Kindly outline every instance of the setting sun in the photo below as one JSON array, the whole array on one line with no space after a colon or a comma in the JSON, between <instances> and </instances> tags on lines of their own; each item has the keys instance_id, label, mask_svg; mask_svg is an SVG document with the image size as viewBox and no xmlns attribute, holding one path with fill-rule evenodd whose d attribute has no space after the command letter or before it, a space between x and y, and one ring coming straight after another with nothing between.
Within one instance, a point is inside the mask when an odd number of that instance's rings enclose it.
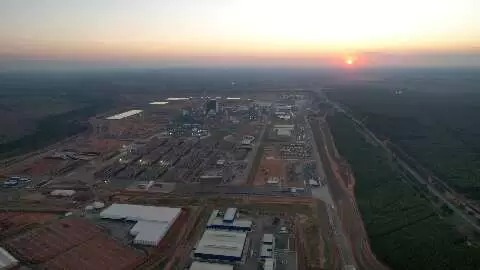
<instances>
[{"instance_id":1,"label":"setting sun","mask_svg":"<svg viewBox=\"0 0 480 270\"><path fill-rule=\"evenodd\" d=\"M345 60L345 64L349 65L350 66L355 64L355 60L354 58L349 56L349 58L348 56Z\"/></svg>"}]
</instances>

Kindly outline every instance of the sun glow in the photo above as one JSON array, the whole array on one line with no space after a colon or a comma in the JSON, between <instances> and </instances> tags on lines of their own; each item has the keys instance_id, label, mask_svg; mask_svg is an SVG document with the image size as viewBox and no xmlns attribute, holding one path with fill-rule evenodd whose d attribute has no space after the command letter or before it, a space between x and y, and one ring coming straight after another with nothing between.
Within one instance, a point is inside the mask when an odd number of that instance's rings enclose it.
<instances>
[{"instance_id":1,"label":"sun glow","mask_svg":"<svg viewBox=\"0 0 480 270\"><path fill-rule=\"evenodd\" d=\"M356 60L354 57L350 56L346 57L344 61L346 65L351 66L353 66L355 64Z\"/></svg>"}]
</instances>

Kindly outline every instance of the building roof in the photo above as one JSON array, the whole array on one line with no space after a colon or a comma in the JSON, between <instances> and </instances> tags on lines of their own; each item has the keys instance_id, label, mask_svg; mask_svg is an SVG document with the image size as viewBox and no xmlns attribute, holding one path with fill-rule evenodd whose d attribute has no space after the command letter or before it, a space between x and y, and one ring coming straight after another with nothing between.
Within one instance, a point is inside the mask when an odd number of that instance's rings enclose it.
<instances>
[{"instance_id":1,"label":"building roof","mask_svg":"<svg viewBox=\"0 0 480 270\"><path fill-rule=\"evenodd\" d=\"M100 215L102 218L117 219L124 219L136 221L150 221L165 222L169 222L176 218L181 212L181 208L160 207L154 206L137 205L129 204L117 204L115 203L110 206L101 212Z\"/></svg>"},{"instance_id":2,"label":"building roof","mask_svg":"<svg viewBox=\"0 0 480 270\"><path fill-rule=\"evenodd\" d=\"M277 134L280 136L290 136L291 134L291 129L283 128L278 128L277 130Z\"/></svg>"},{"instance_id":3,"label":"building roof","mask_svg":"<svg viewBox=\"0 0 480 270\"><path fill-rule=\"evenodd\" d=\"M263 243L273 243L273 238L274 240L273 234L264 234L262 240Z\"/></svg>"},{"instance_id":4,"label":"building roof","mask_svg":"<svg viewBox=\"0 0 480 270\"><path fill-rule=\"evenodd\" d=\"M252 224L252 221L250 220L234 219L233 222L224 222L224 218L222 217L218 217L219 211L220 210L214 210L211 215L207 223L207 227L218 226L236 227L241 228L251 228Z\"/></svg>"},{"instance_id":5,"label":"building roof","mask_svg":"<svg viewBox=\"0 0 480 270\"><path fill-rule=\"evenodd\" d=\"M264 270L273 270L274 268L274 260L270 258L266 258L268 259L265 259L264 266Z\"/></svg>"},{"instance_id":6,"label":"building roof","mask_svg":"<svg viewBox=\"0 0 480 270\"><path fill-rule=\"evenodd\" d=\"M165 100L170 101L179 101L188 100L191 98L187 97L170 97Z\"/></svg>"},{"instance_id":7,"label":"building roof","mask_svg":"<svg viewBox=\"0 0 480 270\"><path fill-rule=\"evenodd\" d=\"M260 249L261 255L260 253L261 258L272 258L273 256L273 246L269 244L262 244L261 247L261 251Z\"/></svg>"},{"instance_id":8,"label":"building roof","mask_svg":"<svg viewBox=\"0 0 480 270\"><path fill-rule=\"evenodd\" d=\"M272 104L272 102L266 101L254 101L254 103L260 106L271 106Z\"/></svg>"},{"instance_id":9,"label":"building roof","mask_svg":"<svg viewBox=\"0 0 480 270\"><path fill-rule=\"evenodd\" d=\"M230 222L234 220L236 216L237 210L237 208L228 208L225 213L224 216L223 221L230 221Z\"/></svg>"},{"instance_id":10,"label":"building roof","mask_svg":"<svg viewBox=\"0 0 480 270\"><path fill-rule=\"evenodd\" d=\"M278 124L273 126L275 127L273 128L280 128L293 129L294 127L294 125L292 124Z\"/></svg>"},{"instance_id":11,"label":"building roof","mask_svg":"<svg viewBox=\"0 0 480 270\"><path fill-rule=\"evenodd\" d=\"M55 196L72 196L77 192L74 190L54 190L50 192L50 195Z\"/></svg>"},{"instance_id":12,"label":"building roof","mask_svg":"<svg viewBox=\"0 0 480 270\"><path fill-rule=\"evenodd\" d=\"M206 230L203 235L196 248L195 253L198 254L204 254L224 256L235 257L239 258L242 256L244 245L246 240L247 234L243 232L221 231L210 230Z\"/></svg>"},{"instance_id":13,"label":"building roof","mask_svg":"<svg viewBox=\"0 0 480 270\"><path fill-rule=\"evenodd\" d=\"M200 262L194 261L189 269L192 270L233 270L233 265L224 264L208 263L204 262Z\"/></svg>"},{"instance_id":14,"label":"building roof","mask_svg":"<svg viewBox=\"0 0 480 270\"><path fill-rule=\"evenodd\" d=\"M310 185L317 186L319 185L319 182L313 179L310 179L309 182Z\"/></svg>"},{"instance_id":15,"label":"building roof","mask_svg":"<svg viewBox=\"0 0 480 270\"><path fill-rule=\"evenodd\" d=\"M17 264L18 264L18 260L15 258L7 251L1 247L0 248L0 269L7 269Z\"/></svg>"},{"instance_id":16,"label":"building roof","mask_svg":"<svg viewBox=\"0 0 480 270\"><path fill-rule=\"evenodd\" d=\"M134 243L154 246L158 244L181 213L181 208L174 208L125 204L113 204L101 212L100 215L102 218L117 219L125 219L135 221L139 221L131 228L130 233L135 236Z\"/></svg>"},{"instance_id":17,"label":"building roof","mask_svg":"<svg viewBox=\"0 0 480 270\"><path fill-rule=\"evenodd\" d=\"M169 228L169 224L165 222L147 221L138 221L130 231L131 234L136 236L134 242L139 244L154 245L158 244L167 232Z\"/></svg>"},{"instance_id":18,"label":"building roof","mask_svg":"<svg viewBox=\"0 0 480 270\"><path fill-rule=\"evenodd\" d=\"M142 110L131 110L118 114L105 118L108 120L117 120L129 117L140 113L144 111Z\"/></svg>"}]
</instances>

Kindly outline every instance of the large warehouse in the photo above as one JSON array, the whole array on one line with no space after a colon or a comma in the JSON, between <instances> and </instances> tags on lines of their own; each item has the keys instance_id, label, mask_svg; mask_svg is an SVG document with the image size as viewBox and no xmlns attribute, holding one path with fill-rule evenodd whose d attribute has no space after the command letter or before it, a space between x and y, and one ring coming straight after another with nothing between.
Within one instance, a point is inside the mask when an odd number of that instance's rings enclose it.
<instances>
[{"instance_id":1,"label":"large warehouse","mask_svg":"<svg viewBox=\"0 0 480 270\"><path fill-rule=\"evenodd\" d=\"M134 243L137 244L155 246L158 244L181 213L181 208L162 207L126 204L113 204L100 213L101 218L118 220L123 219L131 221L137 221L137 222L130 231L131 235L135 236Z\"/></svg>"},{"instance_id":2,"label":"large warehouse","mask_svg":"<svg viewBox=\"0 0 480 270\"><path fill-rule=\"evenodd\" d=\"M131 110L111 116L106 118L108 120L118 120L126 118L143 112L143 110Z\"/></svg>"},{"instance_id":3,"label":"large warehouse","mask_svg":"<svg viewBox=\"0 0 480 270\"><path fill-rule=\"evenodd\" d=\"M211 260L232 261L240 261L242 257L243 251L247 236L247 233L243 232L224 231L206 230L203 235L196 248L195 253L195 257L203 259Z\"/></svg>"}]
</instances>

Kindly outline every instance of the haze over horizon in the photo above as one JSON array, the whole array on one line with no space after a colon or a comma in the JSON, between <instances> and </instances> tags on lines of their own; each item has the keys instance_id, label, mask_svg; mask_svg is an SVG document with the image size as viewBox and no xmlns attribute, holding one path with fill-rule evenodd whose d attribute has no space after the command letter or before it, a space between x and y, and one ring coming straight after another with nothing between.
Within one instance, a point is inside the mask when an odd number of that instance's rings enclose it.
<instances>
[{"instance_id":1,"label":"haze over horizon","mask_svg":"<svg viewBox=\"0 0 480 270\"><path fill-rule=\"evenodd\" d=\"M18 0L2 0L0 4L0 68L34 68L76 66L141 67L196 66L279 66L344 67L349 61L351 66L366 67L391 66L480 67L480 3L475 0L429 0L417 1L411 0L397 1L363 0L318 1L312 0L257 1L251 0L210 0L196 1L186 0L140 1L118 0L40 0L36 1Z\"/></svg>"}]
</instances>

